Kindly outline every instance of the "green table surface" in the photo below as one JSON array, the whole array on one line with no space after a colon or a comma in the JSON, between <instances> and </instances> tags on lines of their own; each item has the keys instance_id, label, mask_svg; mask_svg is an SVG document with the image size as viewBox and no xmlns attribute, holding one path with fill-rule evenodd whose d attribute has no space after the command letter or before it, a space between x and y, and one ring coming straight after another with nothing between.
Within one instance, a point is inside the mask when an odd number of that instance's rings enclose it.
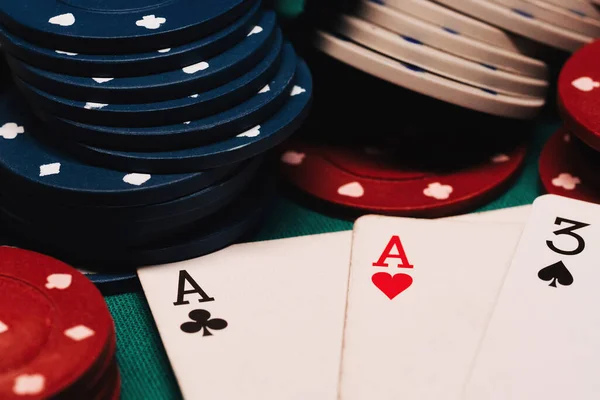
<instances>
[{"instance_id":1,"label":"green table surface","mask_svg":"<svg viewBox=\"0 0 600 400\"><path fill-rule=\"evenodd\" d=\"M122 381L122 399L142 399L146 400L159 399L180 399L181 395L143 292L108 296L106 300L114 319L117 333L117 356L121 371ZM331 218L296 204L290 199L279 195L275 209L271 216L265 223L255 240L263 240L306 235L352 229L352 222ZM537 161L542 145L548 137L559 125L557 121L537 123L535 130L535 136L522 173L511 189L499 198L476 211L489 210L529 204L542 193L537 172ZM486 134L483 126L482 134Z\"/></svg>"}]
</instances>

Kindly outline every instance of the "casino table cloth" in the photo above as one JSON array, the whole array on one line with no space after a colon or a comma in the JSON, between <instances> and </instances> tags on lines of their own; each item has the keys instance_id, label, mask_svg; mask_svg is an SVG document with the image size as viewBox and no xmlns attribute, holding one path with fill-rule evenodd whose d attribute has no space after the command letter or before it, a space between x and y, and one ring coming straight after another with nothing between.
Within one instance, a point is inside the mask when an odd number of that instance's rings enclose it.
<instances>
[{"instance_id":1,"label":"casino table cloth","mask_svg":"<svg viewBox=\"0 0 600 400\"><path fill-rule=\"evenodd\" d=\"M178 399L182 397L143 293L139 291L135 293L108 296L106 300L115 322L117 334L117 355L122 377L122 399ZM264 224L255 240L266 240L338 231L352 229L352 221L331 218L299 205L290 198L278 194L276 206L269 218ZM560 125L558 116L546 117L536 124L533 142L527 157L527 162L519 178L504 195L477 211L483 211L529 204L543 192L540 185L537 167L537 161L543 144Z\"/></svg>"}]
</instances>

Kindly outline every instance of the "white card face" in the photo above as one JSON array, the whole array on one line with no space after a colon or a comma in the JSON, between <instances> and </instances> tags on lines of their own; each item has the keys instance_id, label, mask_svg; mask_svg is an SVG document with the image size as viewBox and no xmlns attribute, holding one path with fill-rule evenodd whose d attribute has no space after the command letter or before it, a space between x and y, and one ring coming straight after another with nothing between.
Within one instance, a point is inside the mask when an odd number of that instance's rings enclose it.
<instances>
[{"instance_id":1,"label":"white card face","mask_svg":"<svg viewBox=\"0 0 600 400\"><path fill-rule=\"evenodd\" d=\"M596 311L600 300L598 284L600 275L600 206L556 196L546 195L535 200L531 216L524 230L474 366L471 378L466 388L466 400L491 400L572 399L583 400L600 398L600 380L597 375L600 370L600 314Z\"/></svg>"},{"instance_id":2,"label":"white card face","mask_svg":"<svg viewBox=\"0 0 600 400\"><path fill-rule=\"evenodd\" d=\"M473 213L455 216L442 218L444 220L452 220L468 222L486 222L509 223L517 223L524 224L530 216L532 205L524 205L523 206L519 206L476 213Z\"/></svg>"},{"instance_id":3,"label":"white card face","mask_svg":"<svg viewBox=\"0 0 600 400\"><path fill-rule=\"evenodd\" d=\"M366 216L355 222L341 373L340 398L344 400L420 399L443 400L458 399L466 379L520 234L522 225L480 223L476 224L454 221L409 219L378 216ZM398 256L402 249L407 259L402 261Z\"/></svg>"},{"instance_id":4,"label":"white card face","mask_svg":"<svg viewBox=\"0 0 600 400\"><path fill-rule=\"evenodd\" d=\"M351 242L350 231L236 245L216 253L193 260L168 265L142 268L138 274L162 339L184 397L188 399L221 399L300 400L313 399L336 400L337 393ZM184 269L205 293L205 297L195 293L186 294L183 300L190 303L177 306L179 274ZM210 312L210 319L206 322L207 313L196 313L193 317L204 322L212 336L205 336L206 328L192 333L182 332L181 325L190 319L189 312L198 309ZM200 326L192 321L183 327L187 330L196 331ZM186 281L185 291L195 289ZM197 302L208 296L214 301Z\"/></svg>"}]
</instances>

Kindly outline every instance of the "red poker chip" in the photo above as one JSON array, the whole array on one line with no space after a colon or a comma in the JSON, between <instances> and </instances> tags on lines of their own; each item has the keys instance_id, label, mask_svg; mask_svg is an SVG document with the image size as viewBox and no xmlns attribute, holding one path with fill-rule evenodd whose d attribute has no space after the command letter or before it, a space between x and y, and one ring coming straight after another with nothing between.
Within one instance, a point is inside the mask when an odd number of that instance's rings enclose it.
<instances>
[{"instance_id":1,"label":"red poker chip","mask_svg":"<svg viewBox=\"0 0 600 400\"><path fill-rule=\"evenodd\" d=\"M564 128L560 128L545 144L539 159L539 174L543 187L547 193L594 203L600 203L600 186L591 178L594 173L589 163L586 167L585 159L589 159L570 133Z\"/></svg>"},{"instance_id":2,"label":"red poker chip","mask_svg":"<svg viewBox=\"0 0 600 400\"><path fill-rule=\"evenodd\" d=\"M0 336L0 399L38 399L54 397L62 397L88 377L100 366L99 362L110 348L110 341L114 336L114 325L102 295L86 277L73 268L53 258L33 252L9 247L0 247Z\"/></svg>"},{"instance_id":3,"label":"red poker chip","mask_svg":"<svg viewBox=\"0 0 600 400\"><path fill-rule=\"evenodd\" d=\"M600 41L597 41L580 49L572 55L562 68L558 81L558 99L561 116L567 129L596 150L600 151L600 69L597 65L600 61Z\"/></svg>"},{"instance_id":4,"label":"red poker chip","mask_svg":"<svg viewBox=\"0 0 600 400\"><path fill-rule=\"evenodd\" d=\"M462 153L454 153L448 148L449 160L441 160L435 168L428 169L418 165L420 156L411 156L411 150L407 148L404 157L417 163L403 163L402 151L397 155L388 154L386 147L378 148L371 147L310 144L297 141L290 141L285 144L280 160L283 178L301 191L326 202L360 211L403 216L426 217L441 217L465 212L479 206L503 193L523 165L527 148L523 143L510 147L508 151L492 153L473 164L461 165L451 162L449 168L443 168L444 161L450 161L452 155L460 159ZM444 150L438 148L436 154L442 154Z\"/></svg>"}]
</instances>

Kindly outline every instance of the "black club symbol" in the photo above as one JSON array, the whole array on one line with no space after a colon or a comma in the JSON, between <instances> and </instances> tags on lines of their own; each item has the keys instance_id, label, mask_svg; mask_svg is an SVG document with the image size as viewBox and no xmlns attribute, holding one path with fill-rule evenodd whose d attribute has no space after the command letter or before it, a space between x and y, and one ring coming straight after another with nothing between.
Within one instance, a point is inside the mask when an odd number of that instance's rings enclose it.
<instances>
[{"instance_id":1,"label":"black club symbol","mask_svg":"<svg viewBox=\"0 0 600 400\"><path fill-rule=\"evenodd\" d=\"M209 311L201 309L197 309L189 312L189 317L192 321L185 322L181 326L181 331L188 333L196 333L203 330L203 336L211 336L212 334L208 329L217 330L221 330L227 327L228 325L227 321L217 318L211 318L211 314Z\"/></svg>"}]
</instances>

